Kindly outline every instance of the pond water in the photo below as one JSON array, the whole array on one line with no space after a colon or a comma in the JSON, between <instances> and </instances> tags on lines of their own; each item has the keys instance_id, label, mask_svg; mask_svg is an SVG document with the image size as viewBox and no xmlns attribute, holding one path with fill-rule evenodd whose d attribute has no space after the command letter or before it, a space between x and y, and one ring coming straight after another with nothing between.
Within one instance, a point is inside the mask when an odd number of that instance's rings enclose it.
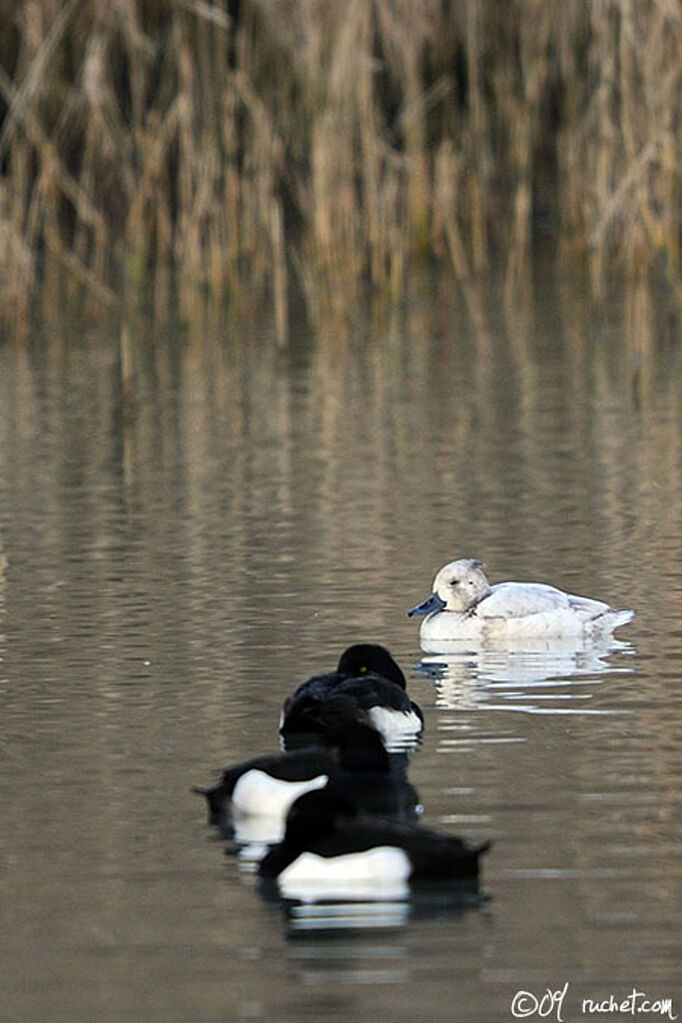
<instances>
[{"instance_id":1,"label":"pond water","mask_svg":"<svg viewBox=\"0 0 682 1023\"><path fill-rule=\"evenodd\" d=\"M452 288L420 292L405 306L294 331L290 350L277 352L266 330L206 320L161 336L140 318L127 324L133 361L131 401L122 393L118 329L57 324L0 347L0 639L3 1019L57 1023L212 1023L243 1020L398 1021L508 1020L550 1006L540 996L567 988L546 1019L603 1018L582 1001L624 1000L636 988L652 1001L646 1019L682 1013L680 985L680 727L682 659L682 412L679 345L655 331L628 332L620 302L595 313L579 290L550 280L511 317L495 293L468 311ZM206 824L203 802L189 790L228 763L276 748L281 701L304 677L332 666L345 645L359 639L385 643L403 666L426 719L425 737L408 770L423 802L425 823L494 844L484 862L482 902L461 906L440 898L343 911L269 902ZM539 579L638 611L612 644L512 651L469 649L422 662L415 621L405 611L426 596L440 564L460 555L483 557L493 578Z\"/></svg>"}]
</instances>

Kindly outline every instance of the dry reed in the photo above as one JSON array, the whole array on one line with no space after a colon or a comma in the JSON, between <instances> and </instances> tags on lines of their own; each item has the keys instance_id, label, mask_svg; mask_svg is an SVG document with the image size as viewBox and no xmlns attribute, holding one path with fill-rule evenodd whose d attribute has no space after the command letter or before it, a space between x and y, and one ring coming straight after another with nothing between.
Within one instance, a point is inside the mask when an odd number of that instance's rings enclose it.
<instances>
[{"instance_id":1,"label":"dry reed","mask_svg":"<svg viewBox=\"0 0 682 1023\"><path fill-rule=\"evenodd\" d=\"M175 293L189 307L197 290L236 306L268 297L274 308L277 340L285 344L292 273L313 313L325 296L346 302L364 281L394 297L402 295L407 268L417 260L447 261L461 282L471 314L480 316L471 282L499 258L505 260L508 304L524 281L540 214L575 248L587 254L596 288L615 265L639 283L661 268L680 298L682 10L676 0L602 0L589 4L560 0L421 0L221 0L116 0L28 0L20 4L4 1L0 39L0 283L4 309L26 309L55 280L61 296L77 289L108 307L127 294L149 295L156 314L163 317Z\"/></svg>"}]
</instances>

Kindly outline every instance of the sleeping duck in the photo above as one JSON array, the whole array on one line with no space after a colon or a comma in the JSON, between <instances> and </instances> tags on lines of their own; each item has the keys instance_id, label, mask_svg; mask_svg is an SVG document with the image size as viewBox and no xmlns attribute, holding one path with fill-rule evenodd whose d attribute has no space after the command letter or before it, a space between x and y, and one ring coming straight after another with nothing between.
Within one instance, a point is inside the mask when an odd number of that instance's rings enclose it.
<instances>
[{"instance_id":1,"label":"sleeping duck","mask_svg":"<svg viewBox=\"0 0 682 1023\"><path fill-rule=\"evenodd\" d=\"M281 894L288 898L352 897L354 890L374 898L405 896L413 883L477 880L480 855L488 849L490 843L471 844L459 838L414 824L402 824L361 815L342 795L329 788L303 794L294 804L287 817L284 840L270 850L260 862L259 872L262 879L277 879Z\"/></svg>"},{"instance_id":2,"label":"sleeping duck","mask_svg":"<svg viewBox=\"0 0 682 1023\"><path fill-rule=\"evenodd\" d=\"M420 810L417 792L404 776L402 760L390 757L378 732L365 724L353 721L342 725L327 737L329 749L309 749L259 756L226 768L218 784L209 788L194 788L207 799L210 823L237 836L246 831L244 818L261 818L255 825L268 835L268 841L277 841L282 837L285 817L293 802L303 793L327 786L341 793L363 812L411 820Z\"/></svg>"},{"instance_id":3,"label":"sleeping duck","mask_svg":"<svg viewBox=\"0 0 682 1023\"><path fill-rule=\"evenodd\" d=\"M421 709L407 696L405 675L387 649L377 644L353 644L341 655L336 671L314 676L305 682L285 701L280 721L280 732L288 749L295 745L298 737L324 736L344 723L359 721L369 724L379 732L390 751L409 748L418 741L423 730L423 715Z\"/></svg>"},{"instance_id":4,"label":"sleeping duck","mask_svg":"<svg viewBox=\"0 0 682 1023\"><path fill-rule=\"evenodd\" d=\"M426 600L409 611L408 615L426 615L420 629L420 641L423 649L432 653L447 652L447 641L466 639L516 640L526 638L557 638L604 635L629 622L636 613L632 610L616 610L605 602L568 593L544 583L503 582L491 586L479 559L462 558L448 563L436 574L432 593Z\"/></svg>"}]
</instances>

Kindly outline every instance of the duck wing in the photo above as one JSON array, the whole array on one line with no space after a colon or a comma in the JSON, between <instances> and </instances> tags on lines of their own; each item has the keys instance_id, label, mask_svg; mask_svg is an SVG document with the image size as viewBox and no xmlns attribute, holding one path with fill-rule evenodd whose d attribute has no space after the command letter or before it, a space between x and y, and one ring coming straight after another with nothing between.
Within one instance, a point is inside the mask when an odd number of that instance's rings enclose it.
<instances>
[{"instance_id":1,"label":"duck wing","mask_svg":"<svg viewBox=\"0 0 682 1023\"><path fill-rule=\"evenodd\" d=\"M408 695L403 688L379 675L371 672L361 676L344 680L335 687L335 695L353 698L361 710L368 710L376 706L381 706L400 711L408 711L412 709L412 704Z\"/></svg>"},{"instance_id":2,"label":"duck wing","mask_svg":"<svg viewBox=\"0 0 682 1023\"><path fill-rule=\"evenodd\" d=\"M332 693L326 698L316 699L307 695L297 700L286 709L282 717L279 730L286 743L297 737L306 741L316 736L321 738L335 731L340 727L359 721L369 721L368 715L351 695L337 694Z\"/></svg>"},{"instance_id":3,"label":"duck wing","mask_svg":"<svg viewBox=\"0 0 682 1023\"><path fill-rule=\"evenodd\" d=\"M608 603L591 598L584 597L579 595L568 594L567 596L570 607L577 613L585 616L589 618L593 618L605 614L614 610Z\"/></svg>"},{"instance_id":4,"label":"duck wing","mask_svg":"<svg viewBox=\"0 0 682 1023\"><path fill-rule=\"evenodd\" d=\"M476 877L478 873L478 857L490 847L489 841L475 846L462 839L416 825L383 820L368 820L341 825L330 835L322 837L311 844L310 851L324 857L343 855L386 846L402 849L409 856L412 866L413 879L426 878Z\"/></svg>"},{"instance_id":5,"label":"duck wing","mask_svg":"<svg viewBox=\"0 0 682 1023\"><path fill-rule=\"evenodd\" d=\"M571 599L583 599L573 598L567 593L549 585L540 583L505 582L491 587L491 592L474 607L473 614L486 618L500 618L509 619L526 617L531 615L571 609Z\"/></svg>"},{"instance_id":6,"label":"duck wing","mask_svg":"<svg viewBox=\"0 0 682 1023\"><path fill-rule=\"evenodd\" d=\"M286 699L284 706L284 713L287 714L291 709L308 701L315 702L323 701L331 696L336 686L348 676L339 672L331 672L312 677L297 687L293 694Z\"/></svg>"},{"instance_id":7,"label":"duck wing","mask_svg":"<svg viewBox=\"0 0 682 1023\"><path fill-rule=\"evenodd\" d=\"M372 816L389 818L407 822L417 819L419 811L419 797L417 791L406 778L394 777L387 772L339 770L329 781L327 787L330 792L338 791L343 797L356 807L359 813Z\"/></svg>"}]
</instances>

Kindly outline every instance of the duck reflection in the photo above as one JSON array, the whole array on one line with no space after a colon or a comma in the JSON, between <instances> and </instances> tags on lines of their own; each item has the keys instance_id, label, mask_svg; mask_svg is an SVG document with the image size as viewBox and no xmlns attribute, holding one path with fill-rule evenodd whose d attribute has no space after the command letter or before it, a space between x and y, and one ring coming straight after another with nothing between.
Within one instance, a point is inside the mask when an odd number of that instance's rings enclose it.
<instances>
[{"instance_id":1,"label":"duck reflection","mask_svg":"<svg viewBox=\"0 0 682 1023\"><path fill-rule=\"evenodd\" d=\"M493 701L500 700L499 707L540 712L578 712L578 705L589 700L591 695L587 688L598 684L602 675L614 672L630 672L635 669L627 664L626 657L636 654L632 644L609 637L595 637L526 639L520 642L468 641L449 641L443 653L424 656L415 670L433 680L437 692L436 705L444 709L473 709L481 705L494 710Z\"/></svg>"},{"instance_id":2,"label":"duck reflection","mask_svg":"<svg viewBox=\"0 0 682 1023\"><path fill-rule=\"evenodd\" d=\"M261 887L265 897L279 902L284 917L287 934L291 937L302 937L315 933L338 937L351 932L402 928L417 920L453 918L479 906L490 898L474 880L461 880L455 883L432 885L426 890L405 887L405 891L361 891L359 887L349 888L344 892L339 888L332 894L319 891L310 899L310 893L289 891L282 885L278 891Z\"/></svg>"}]
</instances>

